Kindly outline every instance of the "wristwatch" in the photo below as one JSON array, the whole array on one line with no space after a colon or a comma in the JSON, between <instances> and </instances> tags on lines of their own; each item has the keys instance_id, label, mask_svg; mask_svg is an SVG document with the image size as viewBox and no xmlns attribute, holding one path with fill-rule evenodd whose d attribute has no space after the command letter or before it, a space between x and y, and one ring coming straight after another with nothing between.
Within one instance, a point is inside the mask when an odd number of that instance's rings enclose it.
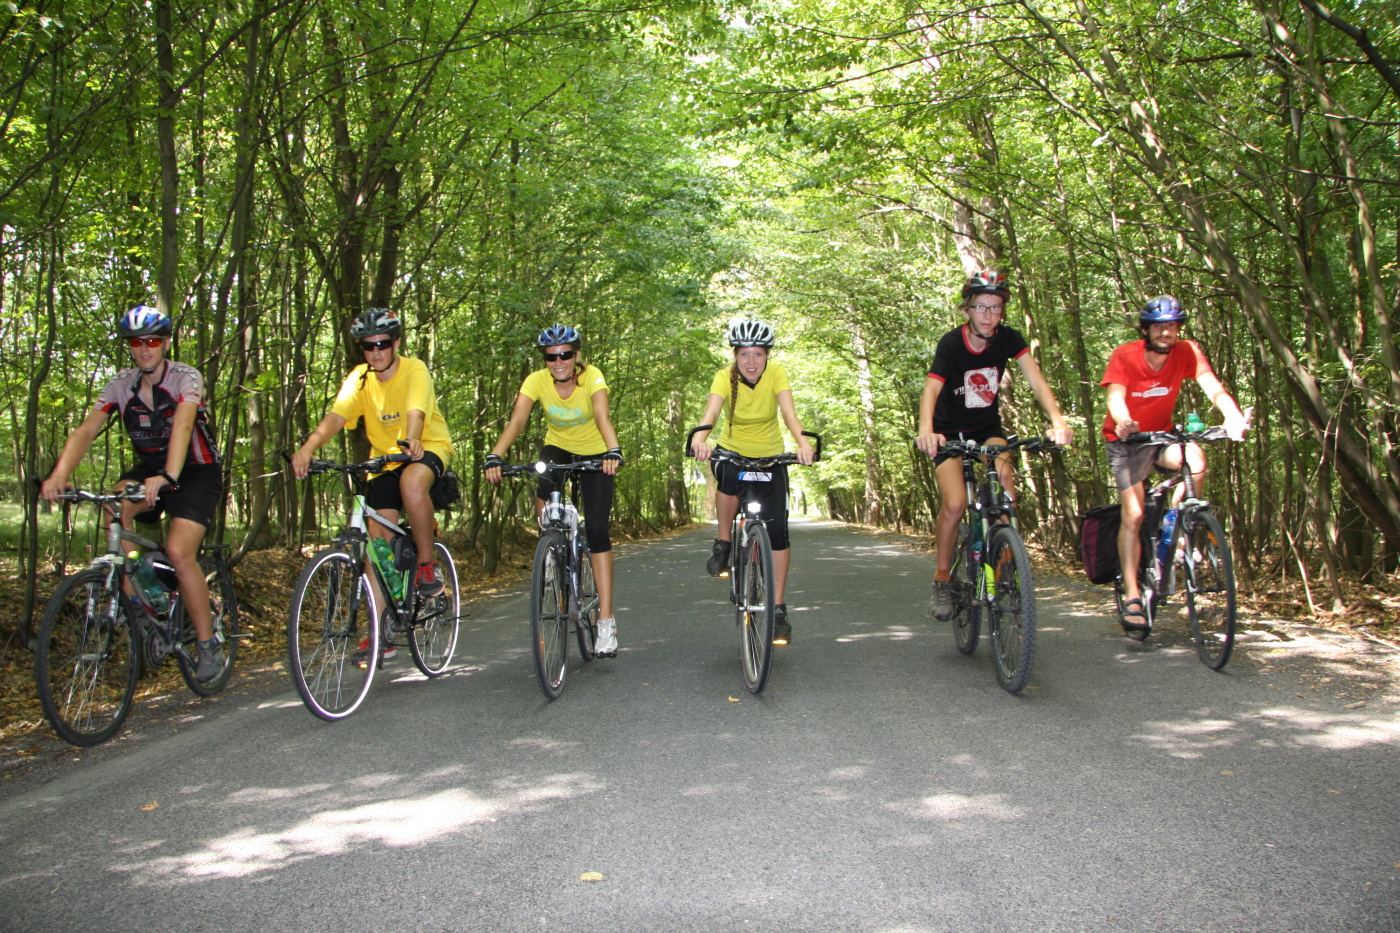
<instances>
[{"instance_id":1,"label":"wristwatch","mask_svg":"<svg viewBox=\"0 0 1400 933\"><path fill-rule=\"evenodd\" d=\"M178 480L165 470L161 470L158 475L160 475L168 481L173 489L178 490L179 486Z\"/></svg>"}]
</instances>

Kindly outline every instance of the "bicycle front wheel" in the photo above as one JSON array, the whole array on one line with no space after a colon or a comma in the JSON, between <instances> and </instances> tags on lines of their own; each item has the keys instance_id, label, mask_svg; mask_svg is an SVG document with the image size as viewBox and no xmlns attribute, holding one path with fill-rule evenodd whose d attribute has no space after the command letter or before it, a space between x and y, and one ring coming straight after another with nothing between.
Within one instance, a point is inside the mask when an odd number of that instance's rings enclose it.
<instances>
[{"instance_id":1,"label":"bicycle front wheel","mask_svg":"<svg viewBox=\"0 0 1400 933\"><path fill-rule=\"evenodd\" d=\"M1200 660L1213 670L1221 670L1230 658L1235 637L1236 599L1232 557L1223 529L1215 515L1208 511L1200 510L1183 517L1186 521L1181 558L1185 564L1185 598L1191 632Z\"/></svg>"},{"instance_id":2,"label":"bicycle front wheel","mask_svg":"<svg viewBox=\"0 0 1400 933\"><path fill-rule=\"evenodd\" d=\"M443 592L437 596L420 600L415 618L409 632L409 645L415 664L422 673L431 678L443 674L451 660L458 638L461 613L459 581L456 566L445 544L439 541L434 543L434 555L444 579L445 587Z\"/></svg>"},{"instance_id":3,"label":"bicycle front wheel","mask_svg":"<svg viewBox=\"0 0 1400 933\"><path fill-rule=\"evenodd\" d=\"M562 691L566 674L569 613L568 607L565 552L566 543L558 531L545 531L540 538L535 554L532 575L530 612L532 649L538 681L542 691L551 700L557 698Z\"/></svg>"},{"instance_id":4,"label":"bicycle front wheel","mask_svg":"<svg viewBox=\"0 0 1400 933\"><path fill-rule=\"evenodd\" d=\"M238 645L239 623L237 599L231 575L223 562L212 554L204 554L198 560L208 588L214 635L219 639L224 651L224 666L214 679L202 682L197 680L194 661L197 657L197 635L185 609L181 641L186 652L177 654L179 668L188 688L199 697L210 697L222 691L232 675Z\"/></svg>"},{"instance_id":5,"label":"bicycle front wheel","mask_svg":"<svg viewBox=\"0 0 1400 933\"><path fill-rule=\"evenodd\" d=\"M748 525L740 556L741 566L739 570L740 589L737 610L741 633L741 656L745 685L750 693L757 694L763 690L771 670L774 631L776 615L772 593L773 574L771 545L765 526L758 521Z\"/></svg>"},{"instance_id":6,"label":"bicycle front wheel","mask_svg":"<svg viewBox=\"0 0 1400 933\"><path fill-rule=\"evenodd\" d=\"M993 526L987 557L987 571L990 585L994 587L989 618L989 633L999 683L1007 692L1016 693L1023 689L1029 680L1034 657L1036 630L1034 580L1029 555L1019 532L1010 525Z\"/></svg>"},{"instance_id":7,"label":"bicycle front wheel","mask_svg":"<svg viewBox=\"0 0 1400 933\"><path fill-rule=\"evenodd\" d=\"M91 569L66 577L51 597L40 622L36 652L36 678L42 709L59 737L77 746L88 747L105 741L118 731L131 709L140 663L133 633L118 593L108 588L106 571Z\"/></svg>"},{"instance_id":8,"label":"bicycle front wheel","mask_svg":"<svg viewBox=\"0 0 1400 933\"><path fill-rule=\"evenodd\" d=\"M304 568L293 592L287 631L290 670L297 689L309 711L332 722L352 714L365 699L379 664L379 629L377 608L361 564L345 549L329 549L316 554ZM363 642L366 649L363 668L354 656Z\"/></svg>"},{"instance_id":9,"label":"bicycle front wheel","mask_svg":"<svg viewBox=\"0 0 1400 933\"><path fill-rule=\"evenodd\" d=\"M576 626L576 638L583 661L588 662L593 658L597 623L599 616L599 599L597 587L591 563L591 556L586 547L581 546L578 560L578 589L576 595L578 607L578 616Z\"/></svg>"},{"instance_id":10,"label":"bicycle front wheel","mask_svg":"<svg viewBox=\"0 0 1400 933\"><path fill-rule=\"evenodd\" d=\"M953 632L957 649L965 655L971 655L976 649L980 632L981 606L977 599L976 574L981 571L972 556L969 525L965 522L958 524L958 536L954 551L950 582L950 588L954 605Z\"/></svg>"}]
</instances>

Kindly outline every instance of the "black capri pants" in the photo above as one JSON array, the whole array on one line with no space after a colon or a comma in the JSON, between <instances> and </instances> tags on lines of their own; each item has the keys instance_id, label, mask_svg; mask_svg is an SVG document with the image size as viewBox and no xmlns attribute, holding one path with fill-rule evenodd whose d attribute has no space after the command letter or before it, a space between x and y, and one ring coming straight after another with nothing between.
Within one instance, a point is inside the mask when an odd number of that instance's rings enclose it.
<instances>
[{"instance_id":1,"label":"black capri pants","mask_svg":"<svg viewBox=\"0 0 1400 933\"><path fill-rule=\"evenodd\" d=\"M780 464L765 470L771 475L771 481L751 483L761 507L760 517L767 520L767 529L772 549L776 551L785 550L790 547L788 528L788 464ZM724 494L738 496L740 492L739 467L729 460L711 460L711 467L717 482L718 491Z\"/></svg>"},{"instance_id":2,"label":"black capri pants","mask_svg":"<svg viewBox=\"0 0 1400 933\"><path fill-rule=\"evenodd\" d=\"M611 506L613 502L615 477L600 471L577 473L587 543L590 551L595 554L609 552L611 548L609 527ZM600 458L602 454L576 455L556 446L545 445L541 448L540 459L545 462L562 463L572 463ZM542 474L537 486L536 494L538 498L547 502L552 492L558 487L551 473Z\"/></svg>"}]
</instances>

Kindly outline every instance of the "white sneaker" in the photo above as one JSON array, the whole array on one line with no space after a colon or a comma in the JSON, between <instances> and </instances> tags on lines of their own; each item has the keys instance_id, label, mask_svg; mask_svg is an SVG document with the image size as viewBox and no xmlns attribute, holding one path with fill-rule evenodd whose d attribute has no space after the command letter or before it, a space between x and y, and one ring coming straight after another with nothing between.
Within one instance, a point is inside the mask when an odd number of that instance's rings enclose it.
<instances>
[{"instance_id":1,"label":"white sneaker","mask_svg":"<svg viewBox=\"0 0 1400 933\"><path fill-rule=\"evenodd\" d=\"M594 652L595 656L608 657L615 657L618 649L617 629L615 619L610 617L598 621Z\"/></svg>"}]
</instances>

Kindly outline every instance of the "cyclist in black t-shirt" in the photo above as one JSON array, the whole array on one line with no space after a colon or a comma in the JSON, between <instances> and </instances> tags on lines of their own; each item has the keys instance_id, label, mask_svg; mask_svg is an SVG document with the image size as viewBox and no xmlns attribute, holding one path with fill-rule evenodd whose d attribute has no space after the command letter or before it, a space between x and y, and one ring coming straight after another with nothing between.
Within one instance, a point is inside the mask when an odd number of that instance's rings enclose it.
<instances>
[{"instance_id":1,"label":"cyclist in black t-shirt","mask_svg":"<svg viewBox=\"0 0 1400 933\"><path fill-rule=\"evenodd\" d=\"M128 343L135 368L122 371L107 385L92 411L70 436L52 473L42 485L40 496L53 503L69 485L68 480L112 414L119 414L132 443L138 461L120 476L115 492L133 480L145 486L145 501L123 503L122 525L130 529L134 520L157 521L162 510L171 516L164 550L176 572L180 594L200 641L195 679L208 682L221 674L225 665L223 648L215 638L207 582L198 562L199 547L223 497L222 468L205 409L204 383L201 374L190 366L166 359L173 329L170 318L155 308L140 305L120 316L117 326L120 336Z\"/></svg>"},{"instance_id":2,"label":"cyclist in black t-shirt","mask_svg":"<svg viewBox=\"0 0 1400 933\"><path fill-rule=\"evenodd\" d=\"M1073 434L1021 333L1000 323L1009 291L1004 275L990 270L975 273L962 288L962 309L968 321L943 336L939 341L921 399L916 447L934 460L942 505L936 523L936 570L933 591L933 615L943 622L952 617L954 607L948 587L958 524L967 506L960 459L939 451L949 437L960 438L979 444L1002 444L1007 440L999 412L999 392L1009 359L1017 362L1052 425L1045 435L1055 444L1069 444ZM1007 456L997 460L1004 488L1014 496L1013 477Z\"/></svg>"}]
</instances>

